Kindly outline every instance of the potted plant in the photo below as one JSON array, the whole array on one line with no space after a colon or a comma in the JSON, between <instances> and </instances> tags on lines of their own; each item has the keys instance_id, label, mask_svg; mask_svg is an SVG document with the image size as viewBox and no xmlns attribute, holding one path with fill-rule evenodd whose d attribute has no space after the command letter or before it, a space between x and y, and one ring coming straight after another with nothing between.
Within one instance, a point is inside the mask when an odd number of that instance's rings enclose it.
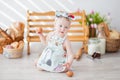
<instances>
[{"instance_id":1,"label":"potted plant","mask_svg":"<svg viewBox=\"0 0 120 80\"><path fill-rule=\"evenodd\" d=\"M101 23L106 21L106 20L105 16L101 16L100 13L92 11L90 12L92 13L87 14L86 17L86 22L89 27L89 35L90 33L89 37L96 37L96 29L97 25Z\"/></svg>"}]
</instances>

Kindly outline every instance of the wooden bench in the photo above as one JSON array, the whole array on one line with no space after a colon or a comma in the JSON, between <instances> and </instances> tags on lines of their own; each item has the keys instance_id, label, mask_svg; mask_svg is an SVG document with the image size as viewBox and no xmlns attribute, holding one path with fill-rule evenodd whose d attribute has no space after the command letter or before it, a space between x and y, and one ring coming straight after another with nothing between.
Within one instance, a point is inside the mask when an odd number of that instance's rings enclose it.
<instances>
[{"instance_id":1,"label":"wooden bench","mask_svg":"<svg viewBox=\"0 0 120 80\"><path fill-rule=\"evenodd\" d=\"M27 41L28 53L29 56L30 52L30 42L39 42L40 40L38 36L37 34L36 36L35 29L38 27L42 27L43 29L43 33L46 34L51 31L52 31L54 26L53 25L55 17L55 13L54 11L44 12L39 12L27 11ZM68 33L70 41L75 42L83 42L82 50L83 48L85 52L87 49L87 45L86 45L88 38L88 32L89 34L88 26L86 26L86 17L84 9L83 11L79 12L74 12L69 14L73 14L76 18L76 19L72 21L71 28ZM78 53L75 55L80 56L79 50Z\"/></svg>"}]
</instances>

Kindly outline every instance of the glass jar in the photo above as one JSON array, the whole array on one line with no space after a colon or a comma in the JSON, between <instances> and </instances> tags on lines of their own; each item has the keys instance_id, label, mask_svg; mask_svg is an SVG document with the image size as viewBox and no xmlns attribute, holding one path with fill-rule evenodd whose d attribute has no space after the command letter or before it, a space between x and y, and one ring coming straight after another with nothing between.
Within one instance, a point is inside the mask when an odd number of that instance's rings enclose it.
<instances>
[{"instance_id":1,"label":"glass jar","mask_svg":"<svg viewBox=\"0 0 120 80\"><path fill-rule=\"evenodd\" d=\"M99 27L101 28L98 28L97 38L106 38L105 32L104 31L104 27Z\"/></svg>"},{"instance_id":2,"label":"glass jar","mask_svg":"<svg viewBox=\"0 0 120 80\"><path fill-rule=\"evenodd\" d=\"M95 51L96 52L100 52L100 45L99 47L100 40L96 38L90 38L88 44L88 53L89 55L93 55Z\"/></svg>"},{"instance_id":3,"label":"glass jar","mask_svg":"<svg viewBox=\"0 0 120 80\"><path fill-rule=\"evenodd\" d=\"M99 47L100 45L100 52L102 55L105 54L106 44L106 39L102 38L98 39L100 40Z\"/></svg>"},{"instance_id":4,"label":"glass jar","mask_svg":"<svg viewBox=\"0 0 120 80\"><path fill-rule=\"evenodd\" d=\"M106 36L104 31L104 27L99 27L98 30L97 38L100 39L100 52L101 54L105 54L106 41Z\"/></svg>"}]
</instances>

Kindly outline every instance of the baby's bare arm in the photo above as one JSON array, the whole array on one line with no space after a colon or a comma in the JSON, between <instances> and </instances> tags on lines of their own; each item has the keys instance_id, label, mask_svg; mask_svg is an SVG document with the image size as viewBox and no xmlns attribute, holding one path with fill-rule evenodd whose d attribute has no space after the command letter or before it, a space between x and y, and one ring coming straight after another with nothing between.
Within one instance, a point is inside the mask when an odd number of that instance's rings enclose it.
<instances>
[{"instance_id":1,"label":"baby's bare arm","mask_svg":"<svg viewBox=\"0 0 120 80\"><path fill-rule=\"evenodd\" d=\"M48 40L50 39L52 32L48 33L45 37L42 33L39 33L39 36L42 43L46 45Z\"/></svg>"},{"instance_id":2,"label":"baby's bare arm","mask_svg":"<svg viewBox=\"0 0 120 80\"><path fill-rule=\"evenodd\" d=\"M40 39L43 44L47 43L46 42L46 39L44 35L43 36L43 31L41 27L40 28L36 28L36 32L39 36Z\"/></svg>"},{"instance_id":3,"label":"baby's bare arm","mask_svg":"<svg viewBox=\"0 0 120 80\"><path fill-rule=\"evenodd\" d=\"M46 38L42 33L38 33L39 35L39 37L41 41L41 43L46 44Z\"/></svg>"},{"instance_id":4,"label":"baby's bare arm","mask_svg":"<svg viewBox=\"0 0 120 80\"><path fill-rule=\"evenodd\" d=\"M68 61L66 62L70 64L71 67L74 57L73 52L72 50L70 40L69 42L68 37L65 41L65 46L67 51L67 55Z\"/></svg>"}]
</instances>

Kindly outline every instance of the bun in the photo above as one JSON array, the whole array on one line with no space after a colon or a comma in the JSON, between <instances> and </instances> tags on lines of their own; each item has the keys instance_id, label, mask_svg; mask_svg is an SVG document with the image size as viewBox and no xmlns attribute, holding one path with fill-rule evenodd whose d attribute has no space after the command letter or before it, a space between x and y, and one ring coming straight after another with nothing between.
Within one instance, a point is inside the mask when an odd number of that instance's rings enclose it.
<instances>
[{"instance_id":1,"label":"bun","mask_svg":"<svg viewBox=\"0 0 120 80\"><path fill-rule=\"evenodd\" d=\"M23 41L19 41L19 44L18 49L20 49L24 47L24 42Z\"/></svg>"},{"instance_id":2,"label":"bun","mask_svg":"<svg viewBox=\"0 0 120 80\"><path fill-rule=\"evenodd\" d=\"M11 43L11 45L14 49L18 48L18 42L15 42Z\"/></svg>"},{"instance_id":3,"label":"bun","mask_svg":"<svg viewBox=\"0 0 120 80\"><path fill-rule=\"evenodd\" d=\"M108 38L113 39L119 39L119 32L118 32L115 30L111 30L110 33L110 37Z\"/></svg>"}]
</instances>

